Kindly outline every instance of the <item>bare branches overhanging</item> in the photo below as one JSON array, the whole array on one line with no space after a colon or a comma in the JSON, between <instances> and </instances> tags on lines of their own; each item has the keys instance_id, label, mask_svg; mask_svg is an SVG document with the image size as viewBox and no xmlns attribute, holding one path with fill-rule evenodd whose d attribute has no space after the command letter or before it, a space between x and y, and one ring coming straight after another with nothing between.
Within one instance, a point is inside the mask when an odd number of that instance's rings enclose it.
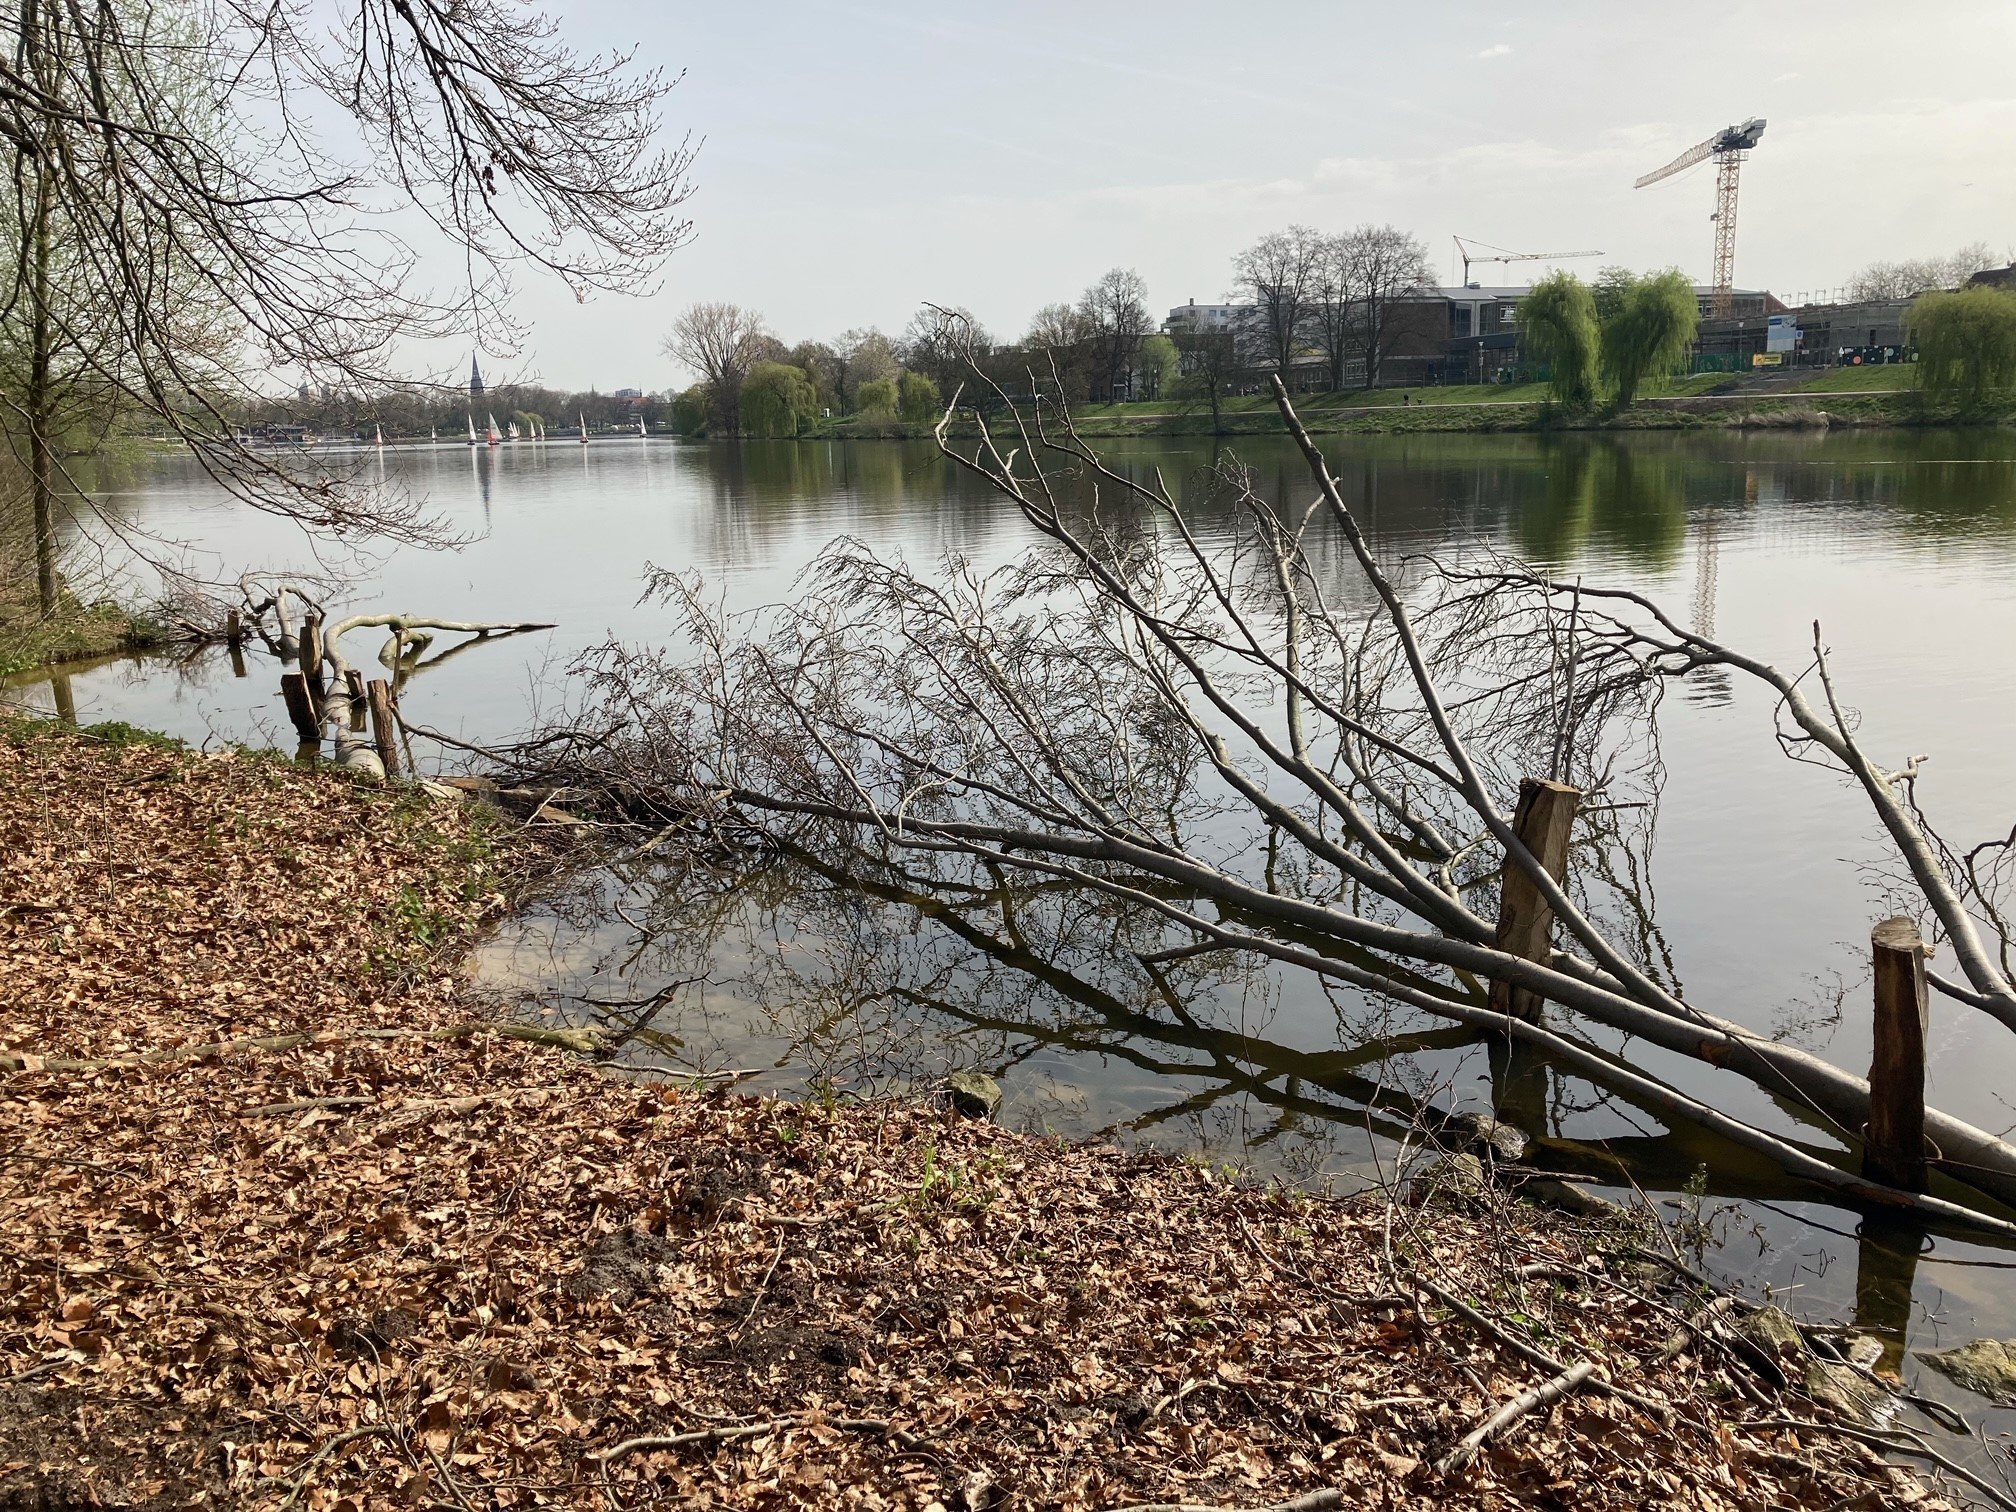
<instances>
[{"instance_id":1,"label":"bare branches overhanging","mask_svg":"<svg viewBox=\"0 0 2016 1512\"><path fill-rule=\"evenodd\" d=\"M247 444L232 422L236 405L283 382L369 392L397 379L437 339L474 340L507 351L516 339L505 299L514 272L527 267L562 279L580 298L599 288L637 292L691 230L679 209L690 190L691 142L662 146L659 107L675 79L568 47L554 18L502 0L442 4L365 0L333 15L295 4L131 4L124 0L18 0L0 66L0 136L8 156L8 204L0 219L0 411L35 484L41 537L57 492L78 492L62 463L80 428L136 423L185 443L234 497L326 533L438 543L442 527L367 470L302 461Z\"/></svg>"},{"instance_id":2,"label":"bare branches overhanging","mask_svg":"<svg viewBox=\"0 0 2016 1512\"><path fill-rule=\"evenodd\" d=\"M1593 858L1642 849L1661 778L1651 719L1670 680L1712 663L1761 678L1778 692L1801 740L1828 752L1864 785L1985 1007L2009 991L1939 847L1908 802L1908 780L1870 765L1831 695L1823 713L1791 678L1675 626L1643 598L1549 579L1484 553L1463 561L1387 562L1360 529L1343 489L1279 392L1282 419L1302 447L1316 496L1301 512L1277 512L1234 466L1209 481L1238 502L1235 526L1201 537L1164 478L1128 476L1095 454L1047 404L1022 415L997 391L987 409L1010 418L961 451L941 426L940 447L1014 506L1041 537L1041 548L992 572L960 559L929 575L841 542L816 565L793 605L741 619L722 615L693 584L659 574L652 587L677 610L691 655L609 646L586 667L595 749L545 754L572 786L598 789L640 819L867 841L955 884L972 869L1071 884L1147 921L1144 961L1192 951L1242 951L1476 1029L1541 1047L1561 1065L1600 1064L1650 1112L1707 1126L1819 1185L1942 1220L2008 1227L1953 1200L1887 1189L1618 1061L1630 1039L1741 1074L1851 1147L1869 1114L1861 1078L1694 1006L1643 928L1642 901L1606 879L1642 869L1590 864L1559 880L1514 829L1511 798L1529 775L1570 783L1587 798L1574 843ZM2016 1147L1957 1119L1932 1112L1926 1131L1946 1175L2016 1203ZM1537 961L1506 948L1489 916L1508 867L1524 877L1565 931L1564 947ZM1487 982L1510 982L1566 1012L1554 1025L1514 1018L1489 1004Z\"/></svg>"}]
</instances>

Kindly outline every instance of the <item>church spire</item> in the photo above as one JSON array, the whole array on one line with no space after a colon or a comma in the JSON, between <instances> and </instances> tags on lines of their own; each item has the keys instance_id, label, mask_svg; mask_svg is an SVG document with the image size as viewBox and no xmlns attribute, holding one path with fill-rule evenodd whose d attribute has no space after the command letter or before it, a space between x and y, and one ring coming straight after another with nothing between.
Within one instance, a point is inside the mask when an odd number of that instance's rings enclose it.
<instances>
[{"instance_id":1,"label":"church spire","mask_svg":"<svg viewBox=\"0 0 2016 1512\"><path fill-rule=\"evenodd\" d=\"M469 383L469 392L472 399L480 397L484 392L484 383L478 363L477 355L472 351L471 369Z\"/></svg>"}]
</instances>

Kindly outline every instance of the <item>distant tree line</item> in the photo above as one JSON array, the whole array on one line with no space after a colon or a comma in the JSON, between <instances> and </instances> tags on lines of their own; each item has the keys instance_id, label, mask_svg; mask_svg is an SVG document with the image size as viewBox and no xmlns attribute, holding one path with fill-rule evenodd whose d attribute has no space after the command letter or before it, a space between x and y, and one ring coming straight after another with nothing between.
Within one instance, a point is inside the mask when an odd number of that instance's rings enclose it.
<instances>
[{"instance_id":1,"label":"distant tree line","mask_svg":"<svg viewBox=\"0 0 2016 1512\"><path fill-rule=\"evenodd\" d=\"M591 431L634 428L640 417L653 426L669 418L668 402L651 396L619 396L595 391L571 392L538 385L507 382L494 385L473 398L464 385L386 383L348 388L301 388L295 393L247 401L234 408L234 417L244 427L299 425L320 436L369 436L379 427L387 436L460 435L471 425L480 435L492 418L501 427L515 421L526 432L534 423L558 435L585 423Z\"/></svg>"},{"instance_id":2,"label":"distant tree line","mask_svg":"<svg viewBox=\"0 0 2016 1512\"><path fill-rule=\"evenodd\" d=\"M1928 291L1956 289L1975 273L2016 260L2009 256L1997 257L1986 242L1975 242L1944 256L1870 263L1856 274L1844 290L1850 301L1881 301L1910 299Z\"/></svg>"},{"instance_id":3,"label":"distant tree line","mask_svg":"<svg viewBox=\"0 0 2016 1512\"><path fill-rule=\"evenodd\" d=\"M1179 371L1177 345L1157 331L1140 274L1117 267L1091 284L1075 302L1045 305L1019 340L997 341L969 310L926 305L893 337L874 327L850 329L829 341L805 340L786 346L759 312L732 304L703 301L681 312L662 348L699 377L699 381L673 398L672 418L684 432L794 437L826 417L926 421L939 415L946 396L979 374L1019 398L1043 395L1070 403L1158 397Z\"/></svg>"}]
</instances>

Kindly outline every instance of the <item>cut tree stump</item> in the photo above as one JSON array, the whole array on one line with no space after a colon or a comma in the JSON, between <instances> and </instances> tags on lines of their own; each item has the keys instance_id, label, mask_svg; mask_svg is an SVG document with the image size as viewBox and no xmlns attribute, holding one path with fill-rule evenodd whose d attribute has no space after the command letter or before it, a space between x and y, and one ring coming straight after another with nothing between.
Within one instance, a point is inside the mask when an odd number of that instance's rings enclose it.
<instances>
[{"instance_id":1,"label":"cut tree stump","mask_svg":"<svg viewBox=\"0 0 2016 1512\"><path fill-rule=\"evenodd\" d=\"M1876 925L1872 933L1875 1010L1869 1112L1863 1160L1863 1175L1907 1190L1924 1191L1926 1183L1924 1080L1928 997L1924 944L1915 919L1895 916Z\"/></svg>"},{"instance_id":2,"label":"cut tree stump","mask_svg":"<svg viewBox=\"0 0 2016 1512\"><path fill-rule=\"evenodd\" d=\"M400 775L401 769L389 684L384 679L372 679L367 683L366 692L374 743L388 779Z\"/></svg>"},{"instance_id":3,"label":"cut tree stump","mask_svg":"<svg viewBox=\"0 0 2016 1512\"><path fill-rule=\"evenodd\" d=\"M1569 845L1581 792L1572 786L1539 778L1524 778L1513 820L1514 832L1556 882L1565 882ZM1496 936L1497 948L1527 960L1546 965L1552 953L1553 911L1532 878L1507 855L1501 879L1501 907ZM1529 989L1493 981L1489 1000L1495 1011L1537 1024L1545 999Z\"/></svg>"},{"instance_id":4,"label":"cut tree stump","mask_svg":"<svg viewBox=\"0 0 2016 1512\"><path fill-rule=\"evenodd\" d=\"M291 721L302 745L320 747L321 733L315 710L315 701L305 676L299 672L282 673L281 682L282 695Z\"/></svg>"}]
</instances>

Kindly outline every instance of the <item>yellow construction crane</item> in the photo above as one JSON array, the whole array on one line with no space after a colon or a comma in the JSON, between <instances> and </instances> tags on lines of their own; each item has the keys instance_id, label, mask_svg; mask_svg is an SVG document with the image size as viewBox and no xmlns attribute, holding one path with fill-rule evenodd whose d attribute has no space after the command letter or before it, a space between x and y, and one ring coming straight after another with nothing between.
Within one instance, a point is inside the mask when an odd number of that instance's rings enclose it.
<instances>
[{"instance_id":1,"label":"yellow construction crane","mask_svg":"<svg viewBox=\"0 0 2016 1512\"><path fill-rule=\"evenodd\" d=\"M1713 156L1717 163L1717 203L1712 219L1716 229L1712 286L1714 315L1725 317L1733 313L1733 278L1740 164L1762 136L1767 122L1762 118L1753 118L1741 124L1730 126L1686 151L1667 165L1636 180L1634 187L1642 188L1670 177Z\"/></svg>"},{"instance_id":2,"label":"yellow construction crane","mask_svg":"<svg viewBox=\"0 0 2016 1512\"><path fill-rule=\"evenodd\" d=\"M1460 236L1453 236L1453 241L1463 266L1462 284L1466 287L1470 284L1469 274L1472 263L1485 264L1505 264L1530 261L1552 261L1603 256L1601 249L1537 254L1520 253ZM1472 252L1474 248L1493 255L1481 255Z\"/></svg>"}]
</instances>

